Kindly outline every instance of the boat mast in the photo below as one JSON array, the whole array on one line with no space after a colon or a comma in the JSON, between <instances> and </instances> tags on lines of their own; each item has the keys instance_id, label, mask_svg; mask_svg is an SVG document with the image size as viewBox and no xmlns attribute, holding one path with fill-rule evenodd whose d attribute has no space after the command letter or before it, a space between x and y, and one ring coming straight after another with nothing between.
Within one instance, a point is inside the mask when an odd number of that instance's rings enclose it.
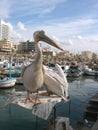
<instances>
[{"instance_id":1,"label":"boat mast","mask_svg":"<svg viewBox=\"0 0 98 130\"><path fill-rule=\"evenodd\" d=\"M10 57L9 60L9 66L10 64L9 68L10 66L9 71L9 78L13 77L12 76L11 74L12 64L12 57Z\"/></svg>"}]
</instances>

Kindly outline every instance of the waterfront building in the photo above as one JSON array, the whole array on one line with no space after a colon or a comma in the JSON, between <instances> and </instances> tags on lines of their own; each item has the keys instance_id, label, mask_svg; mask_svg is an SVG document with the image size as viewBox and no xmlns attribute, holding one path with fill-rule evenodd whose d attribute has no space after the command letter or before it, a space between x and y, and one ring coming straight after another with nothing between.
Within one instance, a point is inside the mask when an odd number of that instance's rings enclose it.
<instances>
[{"instance_id":1,"label":"waterfront building","mask_svg":"<svg viewBox=\"0 0 98 130\"><path fill-rule=\"evenodd\" d=\"M22 53L28 52L35 51L35 43L31 41L27 40L26 42L20 42L20 44L18 46L18 51Z\"/></svg>"},{"instance_id":2,"label":"waterfront building","mask_svg":"<svg viewBox=\"0 0 98 130\"><path fill-rule=\"evenodd\" d=\"M88 58L88 59L92 59L93 55L93 52L89 51L83 51L82 54L82 56Z\"/></svg>"},{"instance_id":3,"label":"waterfront building","mask_svg":"<svg viewBox=\"0 0 98 130\"><path fill-rule=\"evenodd\" d=\"M98 54L94 53L93 54L93 59L98 60Z\"/></svg>"},{"instance_id":4,"label":"waterfront building","mask_svg":"<svg viewBox=\"0 0 98 130\"><path fill-rule=\"evenodd\" d=\"M56 56L56 55L55 51L53 51L48 48L43 48L42 53L43 51L43 55L47 57L48 56Z\"/></svg>"},{"instance_id":5,"label":"waterfront building","mask_svg":"<svg viewBox=\"0 0 98 130\"><path fill-rule=\"evenodd\" d=\"M4 40L0 40L0 51L3 52L11 52L14 48L13 42L11 40L3 39Z\"/></svg>"},{"instance_id":6,"label":"waterfront building","mask_svg":"<svg viewBox=\"0 0 98 130\"><path fill-rule=\"evenodd\" d=\"M57 53L57 55L55 61L56 62L57 62L62 65L65 65L68 59L69 60L71 56L72 55L68 52L70 51L65 51Z\"/></svg>"},{"instance_id":7,"label":"waterfront building","mask_svg":"<svg viewBox=\"0 0 98 130\"><path fill-rule=\"evenodd\" d=\"M2 20L0 20L0 40L7 39L9 39L9 29L10 31L9 23Z\"/></svg>"},{"instance_id":8,"label":"waterfront building","mask_svg":"<svg viewBox=\"0 0 98 130\"><path fill-rule=\"evenodd\" d=\"M56 57L56 55L55 51L53 51L49 48L43 48L42 52L43 52L44 65L45 64L49 64L47 65L51 64L54 64L54 57Z\"/></svg>"}]
</instances>

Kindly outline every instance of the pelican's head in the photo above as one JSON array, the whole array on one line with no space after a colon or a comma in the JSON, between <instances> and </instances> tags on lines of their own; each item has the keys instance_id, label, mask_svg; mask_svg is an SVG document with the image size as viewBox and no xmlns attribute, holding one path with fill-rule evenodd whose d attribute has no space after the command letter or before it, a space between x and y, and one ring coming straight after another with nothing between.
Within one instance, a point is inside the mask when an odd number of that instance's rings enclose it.
<instances>
[{"instance_id":1,"label":"pelican's head","mask_svg":"<svg viewBox=\"0 0 98 130\"><path fill-rule=\"evenodd\" d=\"M49 43L48 44L53 46L61 50L63 50L59 45L47 36L46 36L44 31L42 30L34 32L33 36L34 36L35 43L39 43L37 42L42 41Z\"/></svg>"}]
</instances>

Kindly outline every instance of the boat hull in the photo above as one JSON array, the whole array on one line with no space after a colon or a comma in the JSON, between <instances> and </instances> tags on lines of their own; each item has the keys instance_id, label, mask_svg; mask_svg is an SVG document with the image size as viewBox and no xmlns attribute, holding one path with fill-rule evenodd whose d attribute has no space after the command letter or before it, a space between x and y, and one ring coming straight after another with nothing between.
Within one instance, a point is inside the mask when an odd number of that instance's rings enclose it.
<instances>
[{"instance_id":1,"label":"boat hull","mask_svg":"<svg viewBox=\"0 0 98 130\"><path fill-rule=\"evenodd\" d=\"M0 88L10 88L14 86L16 82L16 79L14 78L9 78L5 80L0 80Z\"/></svg>"},{"instance_id":2,"label":"boat hull","mask_svg":"<svg viewBox=\"0 0 98 130\"><path fill-rule=\"evenodd\" d=\"M85 71L85 75L92 76L98 76L98 71Z\"/></svg>"}]
</instances>

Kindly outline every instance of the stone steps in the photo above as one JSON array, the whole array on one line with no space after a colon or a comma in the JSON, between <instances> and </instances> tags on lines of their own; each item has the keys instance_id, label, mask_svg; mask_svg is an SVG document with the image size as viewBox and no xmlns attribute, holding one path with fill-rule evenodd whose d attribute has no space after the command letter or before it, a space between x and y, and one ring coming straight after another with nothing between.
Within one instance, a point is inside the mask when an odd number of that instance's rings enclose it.
<instances>
[{"instance_id":1,"label":"stone steps","mask_svg":"<svg viewBox=\"0 0 98 130\"><path fill-rule=\"evenodd\" d=\"M89 101L85 111L84 114L84 119L86 119L90 121L97 121L98 115L98 92L96 95L92 97L90 101Z\"/></svg>"}]
</instances>

